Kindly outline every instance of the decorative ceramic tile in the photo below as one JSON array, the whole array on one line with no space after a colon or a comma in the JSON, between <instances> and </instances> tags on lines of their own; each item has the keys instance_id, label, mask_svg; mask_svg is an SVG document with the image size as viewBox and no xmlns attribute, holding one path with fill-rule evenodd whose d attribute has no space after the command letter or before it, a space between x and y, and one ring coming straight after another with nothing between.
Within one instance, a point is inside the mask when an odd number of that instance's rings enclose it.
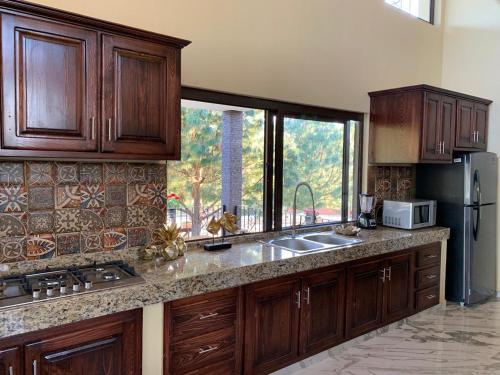
<instances>
[{"instance_id":1,"label":"decorative ceramic tile","mask_svg":"<svg viewBox=\"0 0 500 375\"><path fill-rule=\"evenodd\" d=\"M143 184L147 182L147 170L148 172L147 167L145 164L129 164L128 167L128 178L127 182L130 184Z\"/></svg>"},{"instance_id":2,"label":"decorative ceramic tile","mask_svg":"<svg viewBox=\"0 0 500 375\"><path fill-rule=\"evenodd\" d=\"M105 187L105 201L107 207L120 206L127 206L127 185L110 185Z\"/></svg>"},{"instance_id":3,"label":"decorative ceramic tile","mask_svg":"<svg viewBox=\"0 0 500 375\"><path fill-rule=\"evenodd\" d=\"M104 166L104 174L105 184L127 184L127 165L123 163L105 163Z\"/></svg>"},{"instance_id":4,"label":"decorative ceramic tile","mask_svg":"<svg viewBox=\"0 0 500 375\"><path fill-rule=\"evenodd\" d=\"M24 170L24 162L0 162L0 185L25 185Z\"/></svg>"},{"instance_id":5,"label":"decorative ceramic tile","mask_svg":"<svg viewBox=\"0 0 500 375\"><path fill-rule=\"evenodd\" d=\"M28 193L28 207L30 211L54 209L54 187L30 187Z\"/></svg>"},{"instance_id":6,"label":"decorative ceramic tile","mask_svg":"<svg viewBox=\"0 0 500 375\"><path fill-rule=\"evenodd\" d=\"M80 251L80 233L67 233L63 234L58 234L56 237L57 255L63 255L79 253Z\"/></svg>"},{"instance_id":7,"label":"decorative ceramic tile","mask_svg":"<svg viewBox=\"0 0 500 375\"><path fill-rule=\"evenodd\" d=\"M56 250L56 244L55 239L53 234L40 234L40 235L28 237L27 244L27 257L30 259L42 259L51 258L55 256Z\"/></svg>"},{"instance_id":8,"label":"decorative ceramic tile","mask_svg":"<svg viewBox=\"0 0 500 375\"><path fill-rule=\"evenodd\" d=\"M29 233L32 234L45 233L49 233L54 231L54 226L55 222L54 213L53 211L42 211L38 212L33 212L28 214L28 218L27 227Z\"/></svg>"},{"instance_id":9,"label":"decorative ceramic tile","mask_svg":"<svg viewBox=\"0 0 500 375\"><path fill-rule=\"evenodd\" d=\"M56 163L57 175L57 184L62 185L74 185L79 184L79 165L76 163L60 163Z\"/></svg>"},{"instance_id":10,"label":"decorative ceramic tile","mask_svg":"<svg viewBox=\"0 0 500 375\"><path fill-rule=\"evenodd\" d=\"M150 203L152 198L152 193L149 189L147 184L136 184L128 186L128 202L127 200L128 205L146 205Z\"/></svg>"},{"instance_id":11,"label":"decorative ceramic tile","mask_svg":"<svg viewBox=\"0 0 500 375\"><path fill-rule=\"evenodd\" d=\"M75 232L79 231L81 227L80 222L80 218L81 214L79 209L74 209L68 208L70 209L61 209L55 210L55 229L56 233L60 233Z\"/></svg>"},{"instance_id":12,"label":"decorative ceramic tile","mask_svg":"<svg viewBox=\"0 0 500 375\"><path fill-rule=\"evenodd\" d=\"M11 185L7 186L0 186L0 212L22 212L27 210L28 196L26 188L24 185Z\"/></svg>"},{"instance_id":13,"label":"decorative ceramic tile","mask_svg":"<svg viewBox=\"0 0 500 375\"><path fill-rule=\"evenodd\" d=\"M80 182L83 184L89 184L93 185L98 184L103 184L103 165L95 163L82 163L80 166Z\"/></svg>"},{"instance_id":14,"label":"decorative ceramic tile","mask_svg":"<svg viewBox=\"0 0 500 375\"><path fill-rule=\"evenodd\" d=\"M80 185L81 199L81 208L97 208L104 207L105 199L104 186L100 184L92 184L88 185Z\"/></svg>"},{"instance_id":15,"label":"decorative ceramic tile","mask_svg":"<svg viewBox=\"0 0 500 375\"><path fill-rule=\"evenodd\" d=\"M127 211L126 207L114 207L107 209L107 211L105 217L105 224L107 228L116 227L122 227L126 225L127 221Z\"/></svg>"},{"instance_id":16,"label":"decorative ceramic tile","mask_svg":"<svg viewBox=\"0 0 500 375\"><path fill-rule=\"evenodd\" d=\"M146 218L148 206L132 206L127 208L127 226L132 227L146 226L147 224Z\"/></svg>"},{"instance_id":17,"label":"decorative ceramic tile","mask_svg":"<svg viewBox=\"0 0 500 375\"><path fill-rule=\"evenodd\" d=\"M167 204L167 194L168 196L166 184L161 183L153 183L148 185L148 190L151 197L151 204L154 206L166 206Z\"/></svg>"},{"instance_id":18,"label":"decorative ceramic tile","mask_svg":"<svg viewBox=\"0 0 500 375\"><path fill-rule=\"evenodd\" d=\"M164 222L165 224L166 217L164 212L160 209L156 207L151 207L151 206L147 208L146 213L146 224L151 228L156 228L160 227Z\"/></svg>"},{"instance_id":19,"label":"decorative ceramic tile","mask_svg":"<svg viewBox=\"0 0 500 375\"><path fill-rule=\"evenodd\" d=\"M104 245L105 249L118 250L122 250L126 248L127 242L127 237L126 232L124 228L112 228L104 232Z\"/></svg>"},{"instance_id":20,"label":"decorative ceramic tile","mask_svg":"<svg viewBox=\"0 0 500 375\"><path fill-rule=\"evenodd\" d=\"M80 239L81 243L80 245L80 249L82 253L88 253L102 251L104 248L104 239L103 241L104 231L98 232L82 232Z\"/></svg>"},{"instance_id":21,"label":"decorative ceramic tile","mask_svg":"<svg viewBox=\"0 0 500 375\"><path fill-rule=\"evenodd\" d=\"M81 230L86 232L93 231L101 231L104 227L104 221L106 209L102 208L100 209L82 209L80 212L80 222Z\"/></svg>"},{"instance_id":22,"label":"decorative ceramic tile","mask_svg":"<svg viewBox=\"0 0 500 375\"><path fill-rule=\"evenodd\" d=\"M67 185L63 186L56 186L56 208L76 208L80 207L81 203L80 186L78 185Z\"/></svg>"},{"instance_id":23,"label":"decorative ceramic tile","mask_svg":"<svg viewBox=\"0 0 500 375\"><path fill-rule=\"evenodd\" d=\"M166 164L149 164L148 167L148 182L153 183L166 183L167 179L167 169Z\"/></svg>"},{"instance_id":24,"label":"decorative ceramic tile","mask_svg":"<svg viewBox=\"0 0 500 375\"><path fill-rule=\"evenodd\" d=\"M55 184L55 168L54 163L50 162L27 162L27 177L29 186L50 186Z\"/></svg>"},{"instance_id":25,"label":"decorative ceramic tile","mask_svg":"<svg viewBox=\"0 0 500 375\"><path fill-rule=\"evenodd\" d=\"M139 227L135 228L128 228L127 231L128 243L128 247L131 247L144 246L148 244L150 239L150 232L148 228L142 227Z\"/></svg>"},{"instance_id":26,"label":"decorative ceramic tile","mask_svg":"<svg viewBox=\"0 0 500 375\"><path fill-rule=\"evenodd\" d=\"M17 216L12 214L0 214L0 237L11 237L26 236L26 229L21 216Z\"/></svg>"},{"instance_id":27,"label":"decorative ceramic tile","mask_svg":"<svg viewBox=\"0 0 500 375\"><path fill-rule=\"evenodd\" d=\"M0 240L0 263L6 263L19 261L26 260L26 237L2 237Z\"/></svg>"}]
</instances>

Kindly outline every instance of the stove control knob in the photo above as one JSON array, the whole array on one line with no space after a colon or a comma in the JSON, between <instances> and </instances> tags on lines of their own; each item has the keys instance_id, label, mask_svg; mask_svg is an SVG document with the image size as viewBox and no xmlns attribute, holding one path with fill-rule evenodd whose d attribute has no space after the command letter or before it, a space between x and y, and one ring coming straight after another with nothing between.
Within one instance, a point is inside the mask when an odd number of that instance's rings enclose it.
<instances>
[{"instance_id":1,"label":"stove control knob","mask_svg":"<svg viewBox=\"0 0 500 375\"><path fill-rule=\"evenodd\" d=\"M36 299L40 298L40 289L36 288L32 290L32 296L35 300Z\"/></svg>"},{"instance_id":2,"label":"stove control knob","mask_svg":"<svg viewBox=\"0 0 500 375\"><path fill-rule=\"evenodd\" d=\"M86 290L90 290L91 289L93 285L92 286L92 281L88 280L86 280L84 284Z\"/></svg>"},{"instance_id":3,"label":"stove control knob","mask_svg":"<svg viewBox=\"0 0 500 375\"><path fill-rule=\"evenodd\" d=\"M52 286L48 286L50 287L47 287L46 292L48 297L52 297L54 294L54 288Z\"/></svg>"},{"instance_id":4,"label":"stove control knob","mask_svg":"<svg viewBox=\"0 0 500 375\"><path fill-rule=\"evenodd\" d=\"M80 284L75 282L73 285L73 292L79 292L80 290Z\"/></svg>"},{"instance_id":5,"label":"stove control knob","mask_svg":"<svg viewBox=\"0 0 500 375\"><path fill-rule=\"evenodd\" d=\"M62 283L61 282L60 289L60 294L64 294L68 291L67 290L66 284Z\"/></svg>"}]
</instances>

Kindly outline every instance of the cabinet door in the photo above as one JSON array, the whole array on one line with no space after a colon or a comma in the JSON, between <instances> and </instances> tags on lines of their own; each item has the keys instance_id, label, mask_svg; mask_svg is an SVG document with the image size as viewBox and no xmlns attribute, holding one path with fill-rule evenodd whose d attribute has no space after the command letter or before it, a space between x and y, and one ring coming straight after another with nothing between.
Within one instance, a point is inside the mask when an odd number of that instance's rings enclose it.
<instances>
[{"instance_id":1,"label":"cabinet door","mask_svg":"<svg viewBox=\"0 0 500 375\"><path fill-rule=\"evenodd\" d=\"M0 375L22 375L21 366L21 355L19 347L9 348L0 350Z\"/></svg>"},{"instance_id":2,"label":"cabinet door","mask_svg":"<svg viewBox=\"0 0 500 375\"><path fill-rule=\"evenodd\" d=\"M383 285L383 273L384 265L382 261L371 261L352 266L348 270L347 282L346 319L346 333L348 338L358 336L377 328L381 325L382 321Z\"/></svg>"},{"instance_id":3,"label":"cabinet door","mask_svg":"<svg viewBox=\"0 0 500 375\"><path fill-rule=\"evenodd\" d=\"M167 46L130 38L108 35L104 35L102 51L103 75L103 106L102 151L107 152L141 155L166 159L180 158L180 50Z\"/></svg>"},{"instance_id":4,"label":"cabinet door","mask_svg":"<svg viewBox=\"0 0 500 375\"><path fill-rule=\"evenodd\" d=\"M486 150L487 146L488 119L488 106L480 103L474 103L474 131L476 132L476 136L475 140L474 147L482 150Z\"/></svg>"},{"instance_id":5,"label":"cabinet door","mask_svg":"<svg viewBox=\"0 0 500 375\"><path fill-rule=\"evenodd\" d=\"M471 148L475 147L474 142L474 136L473 132L475 131L474 126L474 103L470 101L462 100L458 100L457 117L457 121L455 142L457 148Z\"/></svg>"},{"instance_id":6,"label":"cabinet door","mask_svg":"<svg viewBox=\"0 0 500 375\"><path fill-rule=\"evenodd\" d=\"M441 118L440 110L441 104L441 96L436 94L429 93L425 93L424 98L424 119L422 131L422 160L438 160L440 157L439 150L441 139L440 140Z\"/></svg>"},{"instance_id":7,"label":"cabinet door","mask_svg":"<svg viewBox=\"0 0 500 375\"><path fill-rule=\"evenodd\" d=\"M440 140L442 143L441 153L439 155L440 160L447 160L451 161L453 156L454 142L454 136L456 120L456 99L446 96L442 96L440 106L440 126L439 130L440 136Z\"/></svg>"},{"instance_id":8,"label":"cabinet door","mask_svg":"<svg viewBox=\"0 0 500 375\"><path fill-rule=\"evenodd\" d=\"M285 281L272 281L251 286L246 291L246 308L244 364L245 374L255 374L268 373L294 361L298 354L298 344L300 305L300 280L296 279Z\"/></svg>"},{"instance_id":9,"label":"cabinet door","mask_svg":"<svg viewBox=\"0 0 500 375\"><path fill-rule=\"evenodd\" d=\"M333 270L325 272L311 275L303 278L302 287L301 335L300 344L300 350L302 354L314 351L318 351L329 348L340 342L344 339L344 320L345 298L345 270Z\"/></svg>"},{"instance_id":10,"label":"cabinet door","mask_svg":"<svg viewBox=\"0 0 500 375\"><path fill-rule=\"evenodd\" d=\"M413 287L412 285L411 268L412 254L406 254L398 255L388 258L386 264L386 276L384 284L385 288L384 299L384 310L383 322L386 324L398 320L411 314L412 306L411 292Z\"/></svg>"},{"instance_id":11,"label":"cabinet door","mask_svg":"<svg viewBox=\"0 0 500 375\"><path fill-rule=\"evenodd\" d=\"M97 151L96 121L97 111L97 33L83 28L18 16L2 14L2 97L3 101L2 148L29 150L64 151Z\"/></svg>"}]
</instances>

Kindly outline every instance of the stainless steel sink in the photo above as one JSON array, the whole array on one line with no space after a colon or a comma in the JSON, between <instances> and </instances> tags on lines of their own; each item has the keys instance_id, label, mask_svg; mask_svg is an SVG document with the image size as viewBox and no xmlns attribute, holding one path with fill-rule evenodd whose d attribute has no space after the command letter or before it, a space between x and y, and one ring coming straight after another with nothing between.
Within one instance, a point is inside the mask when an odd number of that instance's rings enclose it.
<instances>
[{"instance_id":1,"label":"stainless steel sink","mask_svg":"<svg viewBox=\"0 0 500 375\"><path fill-rule=\"evenodd\" d=\"M306 252L318 250L326 248L322 244L300 239L284 238L286 239L278 239L272 240L267 243L277 246L293 251L302 252Z\"/></svg>"},{"instance_id":2,"label":"stainless steel sink","mask_svg":"<svg viewBox=\"0 0 500 375\"><path fill-rule=\"evenodd\" d=\"M335 234L325 233L313 233L306 235L302 235L295 238L279 238L263 242L263 243L285 249L293 252L304 253L330 249L351 245L362 242L362 240L342 237Z\"/></svg>"},{"instance_id":3,"label":"stainless steel sink","mask_svg":"<svg viewBox=\"0 0 500 375\"><path fill-rule=\"evenodd\" d=\"M361 242L361 240L357 239L344 238L336 235L328 234L313 234L311 235L307 235L303 237L306 240L312 241L324 244L332 245L337 246L344 246L354 244Z\"/></svg>"}]
</instances>

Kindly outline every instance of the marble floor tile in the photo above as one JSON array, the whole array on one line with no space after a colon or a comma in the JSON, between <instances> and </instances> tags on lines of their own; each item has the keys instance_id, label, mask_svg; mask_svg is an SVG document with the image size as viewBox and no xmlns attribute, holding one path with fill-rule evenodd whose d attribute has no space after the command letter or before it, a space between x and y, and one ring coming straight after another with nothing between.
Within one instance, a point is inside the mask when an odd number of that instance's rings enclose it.
<instances>
[{"instance_id":1,"label":"marble floor tile","mask_svg":"<svg viewBox=\"0 0 500 375\"><path fill-rule=\"evenodd\" d=\"M322 375L433 375L437 374L456 375L489 375L500 374L500 299L492 299L486 303L466 308L462 308L454 303L444 307L438 307L421 313L392 325L388 330L365 340L357 340L329 350L309 359L276 372L275 375Z\"/></svg>"}]
</instances>

